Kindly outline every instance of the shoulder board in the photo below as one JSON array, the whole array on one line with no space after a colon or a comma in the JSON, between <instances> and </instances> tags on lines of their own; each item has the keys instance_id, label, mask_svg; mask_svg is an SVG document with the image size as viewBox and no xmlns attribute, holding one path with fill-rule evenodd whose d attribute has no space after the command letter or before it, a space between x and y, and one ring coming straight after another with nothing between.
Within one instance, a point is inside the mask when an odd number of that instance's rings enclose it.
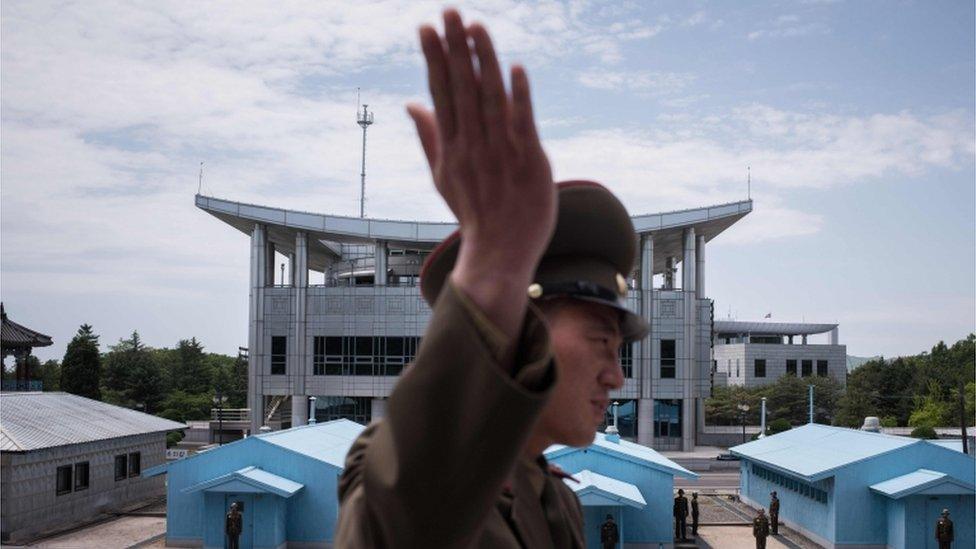
<instances>
[{"instance_id":1,"label":"shoulder board","mask_svg":"<svg viewBox=\"0 0 976 549\"><path fill-rule=\"evenodd\" d=\"M549 464L548 467L549 474L558 478L563 479L568 479L579 484L579 480L573 477L569 474L556 465L552 464Z\"/></svg>"}]
</instances>

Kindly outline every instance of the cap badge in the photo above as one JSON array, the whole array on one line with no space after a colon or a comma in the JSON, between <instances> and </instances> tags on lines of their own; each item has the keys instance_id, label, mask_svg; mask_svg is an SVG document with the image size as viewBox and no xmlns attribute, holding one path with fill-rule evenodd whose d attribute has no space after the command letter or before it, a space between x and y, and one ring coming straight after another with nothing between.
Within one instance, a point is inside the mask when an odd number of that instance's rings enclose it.
<instances>
[{"instance_id":1,"label":"cap badge","mask_svg":"<svg viewBox=\"0 0 976 549\"><path fill-rule=\"evenodd\" d=\"M628 286L627 282L623 275L617 272L616 276L616 280L618 293L622 296L624 296L627 294Z\"/></svg>"},{"instance_id":2,"label":"cap badge","mask_svg":"<svg viewBox=\"0 0 976 549\"><path fill-rule=\"evenodd\" d=\"M534 283L529 286L527 291L528 295L531 299L537 299L543 295L543 290L542 286L538 283Z\"/></svg>"}]
</instances>

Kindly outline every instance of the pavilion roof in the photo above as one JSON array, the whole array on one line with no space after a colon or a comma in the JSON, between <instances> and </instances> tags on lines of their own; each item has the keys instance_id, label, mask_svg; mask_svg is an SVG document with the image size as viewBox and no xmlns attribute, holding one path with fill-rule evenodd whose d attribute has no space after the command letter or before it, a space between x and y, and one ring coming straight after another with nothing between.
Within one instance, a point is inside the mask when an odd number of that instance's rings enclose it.
<instances>
[{"instance_id":1,"label":"pavilion roof","mask_svg":"<svg viewBox=\"0 0 976 549\"><path fill-rule=\"evenodd\" d=\"M8 318L3 307L2 303L0 303L0 317L2 317L2 328L0 328L0 343L3 349L11 349L40 347L52 345L53 342L50 336L38 332L14 322Z\"/></svg>"}]
</instances>

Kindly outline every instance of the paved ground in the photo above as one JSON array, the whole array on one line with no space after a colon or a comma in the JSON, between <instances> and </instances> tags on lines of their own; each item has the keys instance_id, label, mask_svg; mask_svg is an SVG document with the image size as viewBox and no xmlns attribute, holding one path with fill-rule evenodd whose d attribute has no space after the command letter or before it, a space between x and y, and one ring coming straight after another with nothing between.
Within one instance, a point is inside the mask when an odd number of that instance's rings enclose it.
<instances>
[{"instance_id":1,"label":"paved ground","mask_svg":"<svg viewBox=\"0 0 976 549\"><path fill-rule=\"evenodd\" d=\"M147 516L123 516L111 520L54 537L45 539L26 546L47 549L100 548L127 548L158 535L166 533L166 521L165 517Z\"/></svg>"},{"instance_id":2,"label":"paved ground","mask_svg":"<svg viewBox=\"0 0 976 549\"><path fill-rule=\"evenodd\" d=\"M743 549L755 548L755 538L753 538L751 526L708 526L699 529L699 537L695 542L688 544L678 544L675 548L694 547L700 548ZM779 549L783 548L798 549L817 548L818 546L808 543L798 543L791 538L783 536L771 536L767 538L766 549Z\"/></svg>"},{"instance_id":3,"label":"paved ground","mask_svg":"<svg viewBox=\"0 0 976 549\"><path fill-rule=\"evenodd\" d=\"M676 477L674 480L675 489L682 488L687 492L713 492L717 491L726 492L737 492L739 487L740 474L738 470L721 470L717 471L695 471L700 475L697 480Z\"/></svg>"}]
</instances>

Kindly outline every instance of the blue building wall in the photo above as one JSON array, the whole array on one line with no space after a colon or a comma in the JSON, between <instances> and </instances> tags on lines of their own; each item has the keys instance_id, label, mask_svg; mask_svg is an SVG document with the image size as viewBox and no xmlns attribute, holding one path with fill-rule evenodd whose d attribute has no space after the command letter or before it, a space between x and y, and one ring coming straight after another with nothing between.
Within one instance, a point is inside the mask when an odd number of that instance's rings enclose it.
<instances>
[{"instance_id":1,"label":"blue building wall","mask_svg":"<svg viewBox=\"0 0 976 549\"><path fill-rule=\"evenodd\" d=\"M587 469L593 472L637 486L646 501L647 505L642 511L626 505L617 508L623 528L621 540L631 543L671 543L673 539L673 519L672 512L673 490L673 475L634 460L614 455L598 447L592 446L586 449L574 449L564 453L559 453L548 459L570 474ZM590 509L584 508L585 530L589 547L599 547L599 529L607 513L618 514L603 507Z\"/></svg>"},{"instance_id":2,"label":"blue building wall","mask_svg":"<svg viewBox=\"0 0 976 549\"><path fill-rule=\"evenodd\" d=\"M857 462L848 464L834 471L832 478L807 484L827 490L827 500L825 504L757 476L752 471L753 460L743 459L740 465L740 487L743 499L768 508L769 492L776 490L781 501L781 518L804 529L806 534L824 545L859 545L887 547L927 547L929 538L921 539L919 535L931 537L934 544L934 531L922 532L921 524L927 529L934 529L934 518L927 516L924 506L913 501L945 501L945 507L959 507L961 512L952 514L955 524L966 524L966 547L972 546L973 516L973 496L911 496L902 500L895 500L870 490L870 486L923 468L942 472L970 484L976 484L976 461L970 456L923 441ZM957 525L957 544L963 530Z\"/></svg>"},{"instance_id":3,"label":"blue building wall","mask_svg":"<svg viewBox=\"0 0 976 549\"><path fill-rule=\"evenodd\" d=\"M303 484L304 488L288 499L270 494L253 494L251 507L258 517L268 517L255 525L254 547L276 547L285 541L315 542L330 541L334 538L335 521L338 514L337 487L339 469L326 463L276 445L264 442L258 437L250 437L187 459L170 463L168 470L168 487L167 538L185 540L223 540L223 521L213 519L225 515L226 504L222 494L205 495L202 491L189 494L183 493L183 489L248 466L255 466L269 472ZM285 525L279 529L276 525L279 519Z\"/></svg>"}]
</instances>

